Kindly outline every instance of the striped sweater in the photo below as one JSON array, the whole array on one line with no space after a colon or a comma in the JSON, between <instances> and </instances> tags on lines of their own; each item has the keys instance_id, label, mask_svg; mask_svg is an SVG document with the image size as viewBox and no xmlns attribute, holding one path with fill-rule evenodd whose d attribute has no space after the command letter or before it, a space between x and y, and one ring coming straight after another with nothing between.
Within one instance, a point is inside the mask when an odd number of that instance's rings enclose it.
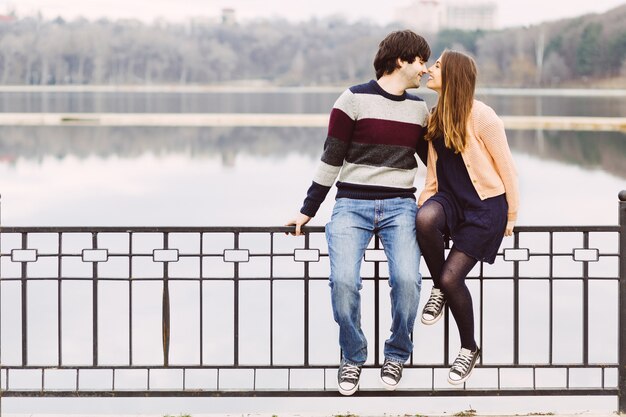
<instances>
[{"instance_id":1,"label":"striped sweater","mask_svg":"<svg viewBox=\"0 0 626 417\"><path fill-rule=\"evenodd\" d=\"M428 109L424 101L416 96L406 93L400 96L389 94L384 90L373 80L368 83L349 88L337 100L331 112L327 137L320 163L300 213L311 217L315 215L338 176L337 198L370 199L383 199L399 197L415 198L416 189L413 185L417 169L416 151L423 161L426 161L427 143L423 140L428 113Z\"/></svg>"}]
</instances>

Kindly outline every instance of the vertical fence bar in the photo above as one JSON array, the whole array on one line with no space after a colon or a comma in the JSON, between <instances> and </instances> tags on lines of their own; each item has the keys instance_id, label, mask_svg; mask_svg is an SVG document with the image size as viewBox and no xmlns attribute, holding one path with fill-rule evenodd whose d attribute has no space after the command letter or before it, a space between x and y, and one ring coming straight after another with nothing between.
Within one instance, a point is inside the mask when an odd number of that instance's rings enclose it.
<instances>
[{"instance_id":1,"label":"vertical fence bar","mask_svg":"<svg viewBox=\"0 0 626 417\"><path fill-rule=\"evenodd\" d=\"M484 334L483 332L484 322L483 318L484 314L484 263L479 261L479 274L478 278L479 283L480 303L480 317L479 321L480 325L479 340L477 347L481 349L481 353L478 360L480 365L483 365L484 349L483 338ZM503 257L504 260L504 254Z\"/></svg>"},{"instance_id":2,"label":"vertical fence bar","mask_svg":"<svg viewBox=\"0 0 626 417\"><path fill-rule=\"evenodd\" d=\"M274 237L274 233L270 233L270 257L269 280L270 302L269 306L270 310L269 326L270 330L269 340L270 344L270 366L274 366ZM305 330L305 350L304 355L305 359L305 363L307 363L308 353L308 345L306 341L307 334ZM305 277L308 273L308 263L305 263ZM308 310L308 305L305 304L305 318ZM306 291L305 289L305 303L307 302Z\"/></svg>"},{"instance_id":3,"label":"vertical fence bar","mask_svg":"<svg viewBox=\"0 0 626 417\"><path fill-rule=\"evenodd\" d=\"M619 225L620 229L619 233L620 237L619 250L620 267L619 290L619 351L618 392L618 412L621 414L626 414L626 333L625 329L626 325L626 190L622 190L619 194Z\"/></svg>"},{"instance_id":4,"label":"vertical fence bar","mask_svg":"<svg viewBox=\"0 0 626 417\"><path fill-rule=\"evenodd\" d=\"M63 233L58 233L58 253L59 259L57 265L57 334L57 360L58 366L61 366L63 361L62 342L62 329L63 331L62 322L63 318L62 311L62 304L63 300L62 295L63 287L62 272L63 274L62 265L61 249L62 247L62 239Z\"/></svg>"},{"instance_id":5,"label":"vertical fence bar","mask_svg":"<svg viewBox=\"0 0 626 417\"><path fill-rule=\"evenodd\" d=\"M234 299L233 301L234 315L233 313L234 338L233 365L238 367L239 363L239 262L234 262L234 274L233 295ZM234 249L239 251L239 232L234 232Z\"/></svg>"},{"instance_id":6,"label":"vertical fence bar","mask_svg":"<svg viewBox=\"0 0 626 417\"><path fill-rule=\"evenodd\" d=\"M554 351L553 347L554 337L554 269L554 239L553 232L549 232L549 275L548 279L549 285L549 363L551 366L554 362Z\"/></svg>"},{"instance_id":7,"label":"vertical fence bar","mask_svg":"<svg viewBox=\"0 0 626 417\"><path fill-rule=\"evenodd\" d=\"M3 394L2 383L2 372L3 368L2 363L2 345L1 328L2 318L1 307L0 310L0 417L2 414L2 398ZM2 263L1 261L2 259L2 231L1 208L1 200L0 203L0 301L2 298L2 279L1 281L2 273L1 267ZM7 374L7 382L8 380L8 372ZM8 381L7 383L7 389L8 387Z\"/></svg>"},{"instance_id":8,"label":"vertical fence bar","mask_svg":"<svg viewBox=\"0 0 626 417\"><path fill-rule=\"evenodd\" d=\"M133 261L133 246L132 242L133 238L133 233L129 231L128 236L128 267L129 271L128 276L129 295L128 326L128 338L129 360L129 366L133 366L133 336L132 332L133 324L132 320L133 302L133 267L132 269Z\"/></svg>"},{"instance_id":9,"label":"vertical fence bar","mask_svg":"<svg viewBox=\"0 0 626 417\"><path fill-rule=\"evenodd\" d=\"M28 347L27 320L27 282L28 284L27 275L27 262L21 262L21 297L22 327L22 366L27 366L28 362L28 352L27 345ZM23 250L27 249L27 232L23 232L21 238Z\"/></svg>"},{"instance_id":10,"label":"vertical fence bar","mask_svg":"<svg viewBox=\"0 0 626 417\"><path fill-rule=\"evenodd\" d=\"M587 261L582 262L583 270L583 313L582 311L583 319L583 365L589 365L589 262ZM583 249L589 249L589 232L583 232Z\"/></svg>"},{"instance_id":11,"label":"vertical fence bar","mask_svg":"<svg viewBox=\"0 0 626 417\"><path fill-rule=\"evenodd\" d=\"M309 274L310 274L309 267L309 262L305 262L304 265L304 345L305 349L304 354L304 366L309 366L309 319L310 321L309 312L310 307L309 304L309 289L310 285ZM305 250L310 250L310 234L306 233L304 236L305 244Z\"/></svg>"},{"instance_id":12,"label":"vertical fence bar","mask_svg":"<svg viewBox=\"0 0 626 417\"><path fill-rule=\"evenodd\" d=\"M444 359L443 363L444 367L448 367L451 365L449 360L450 350L450 337L449 333L450 329L450 318L451 312L446 302L444 314L444 326L443 349ZM444 241L444 254L446 249L450 250L450 239L445 238ZM483 279L483 266L480 262L480 278ZM434 284L434 278L433 280L433 286ZM432 279L432 272L431 277ZM481 301L482 304L482 298Z\"/></svg>"},{"instance_id":13,"label":"vertical fence bar","mask_svg":"<svg viewBox=\"0 0 626 417\"><path fill-rule=\"evenodd\" d=\"M448 305L445 305L444 320L444 326L443 349L443 353L444 357L443 364L444 367L448 367L451 365L449 360L450 350L450 345L449 347L450 339L449 335L450 329L450 317L451 313Z\"/></svg>"},{"instance_id":14,"label":"vertical fence bar","mask_svg":"<svg viewBox=\"0 0 626 417\"><path fill-rule=\"evenodd\" d=\"M163 288L162 311L163 352L164 364L165 367L169 366L169 357L170 335L170 306L169 283L169 264L167 261L163 263ZM169 235L167 232L163 234L164 240L164 249L168 251L169 247L168 239Z\"/></svg>"},{"instance_id":15,"label":"vertical fence bar","mask_svg":"<svg viewBox=\"0 0 626 417\"><path fill-rule=\"evenodd\" d=\"M479 327L480 325L478 346L481 348L482 352L484 352L484 342L483 344L484 336L484 309L485 311L484 304L484 280L482 276L482 263L481 266L481 273L479 273L479 286L480 306L480 310ZM484 354L481 354L479 358L479 364L483 365L483 360Z\"/></svg>"},{"instance_id":16,"label":"vertical fence bar","mask_svg":"<svg viewBox=\"0 0 626 417\"><path fill-rule=\"evenodd\" d=\"M519 358L520 328L519 323L520 317L520 302L519 298L520 294L519 265L519 261L515 261L513 265L514 273L513 271L514 294L514 312L513 310L514 318L514 356L513 363L518 366L519 363ZM518 232L514 232L514 248L519 248L519 243L520 237Z\"/></svg>"},{"instance_id":17,"label":"vertical fence bar","mask_svg":"<svg viewBox=\"0 0 626 417\"><path fill-rule=\"evenodd\" d=\"M92 339L93 345L92 350L93 360L93 366L98 366L98 271L98 266L97 262L92 262L92 266L93 286L92 290L93 292L93 315L92 319L93 323L92 328ZM95 249L97 248L97 232L92 232L92 248Z\"/></svg>"},{"instance_id":18,"label":"vertical fence bar","mask_svg":"<svg viewBox=\"0 0 626 417\"><path fill-rule=\"evenodd\" d=\"M374 354L374 363L376 366L380 365L380 359L379 361L380 351L380 325L379 321L380 313L380 266L380 262L376 261L374 264L374 331L375 335ZM380 239L378 236L374 236L375 242L374 250L380 250Z\"/></svg>"},{"instance_id":19,"label":"vertical fence bar","mask_svg":"<svg viewBox=\"0 0 626 417\"><path fill-rule=\"evenodd\" d=\"M200 314L199 321L199 338L200 366L204 366L204 358L203 354L204 352L203 337L204 339L203 324L204 326L203 317L204 306L203 299L204 276L203 261L203 256L204 233L200 232L199 235L200 239L199 260L199 310Z\"/></svg>"}]
</instances>

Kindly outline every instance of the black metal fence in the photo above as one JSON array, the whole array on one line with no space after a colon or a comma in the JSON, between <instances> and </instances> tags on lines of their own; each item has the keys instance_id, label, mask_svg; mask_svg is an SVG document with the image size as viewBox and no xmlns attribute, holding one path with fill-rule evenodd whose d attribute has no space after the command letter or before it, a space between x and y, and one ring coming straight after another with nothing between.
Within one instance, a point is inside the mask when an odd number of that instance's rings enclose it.
<instances>
[{"instance_id":1,"label":"black metal fence","mask_svg":"<svg viewBox=\"0 0 626 417\"><path fill-rule=\"evenodd\" d=\"M285 236L286 227L2 227L0 231L0 383L1 396L336 396L336 369L340 356L327 285L328 253L322 227L309 227L304 237ZM460 344L450 314L434 326L416 325L414 333L415 350L405 369L402 388L390 395L376 384L390 321L386 262L379 240L372 240L363 265L363 326L371 347L358 396L617 395L619 412L626 412L626 260L626 192L620 192L619 226L517 227L513 238L505 239L494 265L478 264L467 280L473 295L478 340L484 354L472 377L462 387L451 387L446 380L447 370ZM432 286L424 265L423 302Z\"/></svg>"}]
</instances>

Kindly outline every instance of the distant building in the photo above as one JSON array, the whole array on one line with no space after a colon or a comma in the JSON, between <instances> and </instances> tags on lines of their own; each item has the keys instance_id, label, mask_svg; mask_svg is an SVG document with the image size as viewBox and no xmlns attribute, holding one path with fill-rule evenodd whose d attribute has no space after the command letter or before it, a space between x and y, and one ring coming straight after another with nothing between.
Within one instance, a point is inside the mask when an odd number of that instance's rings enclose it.
<instances>
[{"instance_id":1,"label":"distant building","mask_svg":"<svg viewBox=\"0 0 626 417\"><path fill-rule=\"evenodd\" d=\"M414 28L420 32L431 33L437 33L441 28L441 23L443 19L444 8L439 0L418 0L406 7L396 9L395 16L395 20L403 23L410 27Z\"/></svg>"},{"instance_id":2,"label":"distant building","mask_svg":"<svg viewBox=\"0 0 626 417\"><path fill-rule=\"evenodd\" d=\"M492 30L496 28L495 16L497 8L495 2L484 2L480 3L451 3L446 6L445 20L442 26L449 29L472 30L480 29L485 30Z\"/></svg>"},{"instance_id":3,"label":"distant building","mask_svg":"<svg viewBox=\"0 0 626 417\"><path fill-rule=\"evenodd\" d=\"M465 0L415 0L409 6L397 9L395 15L396 20L421 32L434 33L444 29L477 30L491 30L497 27L496 17L497 5L491 0L486 0L477 2Z\"/></svg>"},{"instance_id":4,"label":"distant building","mask_svg":"<svg viewBox=\"0 0 626 417\"><path fill-rule=\"evenodd\" d=\"M222 10L222 24L227 25L235 25L236 23L236 16L235 9L231 8L225 8L223 9Z\"/></svg>"}]
</instances>

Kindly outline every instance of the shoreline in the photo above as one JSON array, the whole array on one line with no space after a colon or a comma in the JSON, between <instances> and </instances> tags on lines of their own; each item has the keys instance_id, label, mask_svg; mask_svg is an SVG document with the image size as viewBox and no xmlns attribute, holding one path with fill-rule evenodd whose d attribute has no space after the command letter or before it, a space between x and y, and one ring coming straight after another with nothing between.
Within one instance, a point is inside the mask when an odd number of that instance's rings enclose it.
<instances>
[{"instance_id":1,"label":"shoreline","mask_svg":"<svg viewBox=\"0 0 626 417\"><path fill-rule=\"evenodd\" d=\"M267 84L252 83L248 84L198 85L169 85L165 84L153 85L0 85L0 93L138 93L205 94L217 93L224 94L278 93L285 94L319 94L326 93L338 94L345 90L346 86L280 86ZM524 88L502 87L478 87L475 95L500 96L541 96L564 97L626 97L626 88L619 89L613 88ZM435 95L433 91L424 87L408 90L416 94L429 95Z\"/></svg>"}]
</instances>

